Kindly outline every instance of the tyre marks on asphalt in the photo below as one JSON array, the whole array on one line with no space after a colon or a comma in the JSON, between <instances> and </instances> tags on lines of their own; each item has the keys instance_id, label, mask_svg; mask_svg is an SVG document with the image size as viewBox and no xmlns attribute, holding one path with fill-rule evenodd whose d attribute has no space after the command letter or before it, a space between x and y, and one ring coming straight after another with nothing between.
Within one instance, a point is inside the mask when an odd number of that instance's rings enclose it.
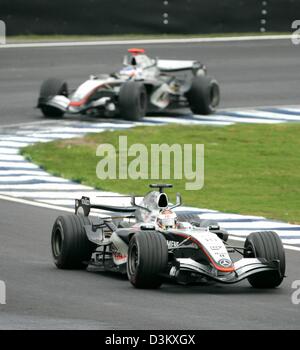
<instances>
[{"instance_id":1,"label":"tyre marks on asphalt","mask_svg":"<svg viewBox=\"0 0 300 350\"><path fill-rule=\"evenodd\" d=\"M54 140L83 136L88 133L102 132L107 130L126 129L139 125L161 125L171 123L178 123L186 125L201 125L224 126L236 123L258 123L262 124L294 122L300 122L300 108L281 107L283 108L266 108L251 110L224 111L209 117L196 115L192 116L166 117L146 117L143 121L137 122L117 121L109 122L86 122L70 120L56 121L43 121L39 123L33 123L17 125L0 129L0 194L31 201L38 203L70 208L74 208L74 199L85 195L99 201L95 196L102 196L115 195L115 193L97 191L91 187L83 185L51 175L24 158L19 152L22 147L39 142L48 142ZM254 231L273 230L277 232L285 244L294 245L300 244L300 226L266 219L262 217L222 213L214 210L183 207L178 210L193 213L204 219L216 220L232 235L243 237ZM105 202L112 205L114 200L106 197ZM124 201L124 205L129 204Z\"/></svg>"}]
</instances>

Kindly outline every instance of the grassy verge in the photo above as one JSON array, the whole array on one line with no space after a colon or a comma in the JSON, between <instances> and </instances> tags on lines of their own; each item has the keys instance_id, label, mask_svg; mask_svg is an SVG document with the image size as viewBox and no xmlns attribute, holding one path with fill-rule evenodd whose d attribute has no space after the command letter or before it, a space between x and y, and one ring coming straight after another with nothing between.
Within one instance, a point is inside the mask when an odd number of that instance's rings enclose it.
<instances>
[{"instance_id":1,"label":"grassy verge","mask_svg":"<svg viewBox=\"0 0 300 350\"><path fill-rule=\"evenodd\" d=\"M113 35L34 35L30 34L26 35L7 36L7 44L13 43L36 42L48 42L71 41L97 41L126 40L136 40L159 39L172 39L195 38L202 38L225 37L247 36L278 35L285 35L290 33L284 32L269 32L265 33L255 32L251 32L247 33L224 33L202 34L135 34Z\"/></svg>"},{"instance_id":2,"label":"grassy verge","mask_svg":"<svg viewBox=\"0 0 300 350\"><path fill-rule=\"evenodd\" d=\"M300 224L300 124L281 124L277 125L235 125L221 128L201 126L192 126L172 125L157 127L139 127L125 131L118 131L89 135L83 138L74 139L34 145L24 149L23 153L51 173L102 189L124 193L134 193L143 194L147 189L148 183L157 181L145 180L100 180L96 177L95 170L100 158L96 156L96 149L99 144L109 143L114 145L118 150L119 135L128 135L128 146L134 143L143 142L149 150L150 144L205 144L205 184L203 189L199 191L185 191L186 180L170 180L175 188L171 191L171 199L177 190L182 192L185 205L216 209L227 212L259 215Z\"/></svg>"}]
</instances>

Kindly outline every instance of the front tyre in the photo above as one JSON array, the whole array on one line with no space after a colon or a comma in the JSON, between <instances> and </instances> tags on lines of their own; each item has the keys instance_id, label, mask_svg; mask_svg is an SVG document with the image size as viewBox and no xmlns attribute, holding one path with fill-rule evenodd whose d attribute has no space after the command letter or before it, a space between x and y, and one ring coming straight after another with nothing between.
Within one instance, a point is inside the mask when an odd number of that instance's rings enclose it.
<instances>
[{"instance_id":1,"label":"front tyre","mask_svg":"<svg viewBox=\"0 0 300 350\"><path fill-rule=\"evenodd\" d=\"M132 285L137 288L147 288L151 289L158 288L161 286L163 280L161 274L167 269L168 259L168 249L166 240L161 233L154 231L139 232L134 235L130 241L128 250L127 271L128 278Z\"/></svg>"},{"instance_id":2,"label":"front tyre","mask_svg":"<svg viewBox=\"0 0 300 350\"><path fill-rule=\"evenodd\" d=\"M66 82L59 79L53 78L51 78L44 81L41 86L40 91L38 102L38 106L41 110L44 116L47 117L62 117L65 113L61 110L52 106L49 106L46 104L49 99L57 95L62 95L68 97L68 87Z\"/></svg>"},{"instance_id":3,"label":"front tyre","mask_svg":"<svg viewBox=\"0 0 300 350\"><path fill-rule=\"evenodd\" d=\"M214 79L208 76L204 75L200 75L194 77L191 87L187 93L186 92L186 97L188 101L189 105L191 109L194 114L207 115L211 114L215 112L220 102L220 88L218 82Z\"/></svg>"},{"instance_id":4,"label":"front tyre","mask_svg":"<svg viewBox=\"0 0 300 350\"><path fill-rule=\"evenodd\" d=\"M85 267L84 262L89 261L93 252L96 248L96 245L89 241L84 230L84 225L91 225L90 219L84 216L72 214L73 215L64 215L57 218L53 226L51 241L52 253L55 265L60 269L80 269Z\"/></svg>"},{"instance_id":5,"label":"front tyre","mask_svg":"<svg viewBox=\"0 0 300 350\"><path fill-rule=\"evenodd\" d=\"M284 277L286 267L285 260L285 253L282 242L276 232L270 231L265 231L261 232L254 232L249 235L246 240L244 246L245 250L244 257L247 258L262 258L268 261L279 260L279 271L270 271L262 272L251 276L247 279L251 285L256 288L274 288L280 285Z\"/></svg>"},{"instance_id":6,"label":"front tyre","mask_svg":"<svg viewBox=\"0 0 300 350\"><path fill-rule=\"evenodd\" d=\"M121 86L118 99L119 101L119 107L120 117L129 120L136 121L144 117L146 113L147 107L147 93L145 88L143 84L139 82L131 81L125 83Z\"/></svg>"}]
</instances>

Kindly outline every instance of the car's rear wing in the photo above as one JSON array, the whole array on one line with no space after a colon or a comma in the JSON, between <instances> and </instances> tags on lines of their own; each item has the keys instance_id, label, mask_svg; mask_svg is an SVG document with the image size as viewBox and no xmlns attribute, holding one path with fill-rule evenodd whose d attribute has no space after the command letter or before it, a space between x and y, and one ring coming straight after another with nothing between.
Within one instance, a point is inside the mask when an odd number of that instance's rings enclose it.
<instances>
[{"instance_id":1,"label":"car's rear wing","mask_svg":"<svg viewBox=\"0 0 300 350\"><path fill-rule=\"evenodd\" d=\"M115 206L104 204L92 204L89 197L84 196L80 199L75 199L75 214L79 213L85 216L89 215L91 209L96 209L108 211L116 213L123 213L134 214L137 209L141 209L148 212L151 212L151 209L147 208L144 203L140 204L136 203L136 198L140 197L142 196L133 195L131 196L114 195L110 196L97 196L97 198L103 198L101 199L107 198L119 200L122 198L129 198L132 200L130 201L131 205L129 206ZM163 207L170 206L168 208L172 209L182 205L182 199L179 193L176 194L176 204L171 205L169 206L168 199L164 191L165 188L170 188L174 187L170 184L151 184L149 185L151 189L159 188L159 197L153 197L156 198L160 198L164 195L166 199L165 199L164 203L167 203ZM159 206L160 209L163 208Z\"/></svg>"},{"instance_id":2,"label":"car's rear wing","mask_svg":"<svg viewBox=\"0 0 300 350\"><path fill-rule=\"evenodd\" d=\"M122 206L114 206L103 204L91 204L90 199L89 197L82 196L82 198L80 199L76 199L75 202L75 214L80 213L78 214L83 214L84 216L88 216L90 212L91 209L97 209L114 212L127 213L134 213L137 207L133 206L128 207ZM111 197L119 198L128 197L126 196L107 196L107 198L113 198Z\"/></svg>"},{"instance_id":3,"label":"car's rear wing","mask_svg":"<svg viewBox=\"0 0 300 350\"><path fill-rule=\"evenodd\" d=\"M163 72L175 72L187 70L193 70L195 71L205 66L198 61L192 60L172 60L158 59L157 62L157 68L161 70Z\"/></svg>"}]
</instances>

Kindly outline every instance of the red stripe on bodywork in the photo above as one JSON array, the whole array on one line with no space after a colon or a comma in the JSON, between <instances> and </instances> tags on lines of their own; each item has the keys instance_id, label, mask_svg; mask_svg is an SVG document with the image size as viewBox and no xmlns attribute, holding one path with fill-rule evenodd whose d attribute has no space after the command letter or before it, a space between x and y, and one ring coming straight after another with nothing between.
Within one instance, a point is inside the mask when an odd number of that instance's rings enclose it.
<instances>
[{"instance_id":1,"label":"red stripe on bodywork","mask_svg":"<svg viewBox=\"0 0 300 350\"><path fill-rule=\"evenodd\" d=\"M97 86L85 96L80 100L78 101L70 101L69 106L78 107L79 107L85 104L89 98L97 89L103 85L104 84L101 84Z\"/></svg>"}]
</instances>

